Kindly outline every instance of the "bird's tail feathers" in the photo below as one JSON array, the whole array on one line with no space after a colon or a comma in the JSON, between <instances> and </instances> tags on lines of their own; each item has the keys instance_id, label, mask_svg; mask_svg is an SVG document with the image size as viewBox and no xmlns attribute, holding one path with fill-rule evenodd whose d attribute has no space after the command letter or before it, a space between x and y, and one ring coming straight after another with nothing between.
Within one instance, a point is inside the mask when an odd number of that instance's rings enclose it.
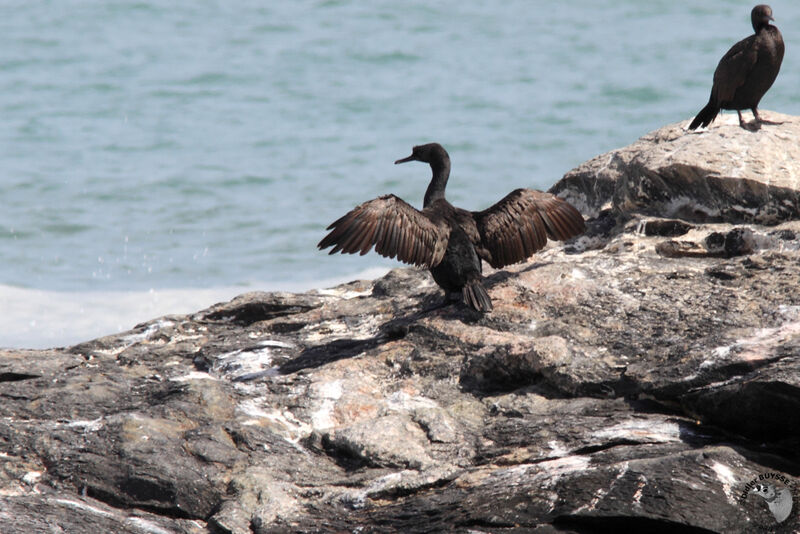
<instances>
[{"instance_id":1,"label":"bird's tail feathers","mask_svg":"<svg viewBox=\"0 0 800 534\"><path fill-rule=\"evenodd\" d=\"M715 119L720 110L720 108L711 99L706 106L699 112L689 126L689 130L693 130L700 126L706 127Z\"/></svg>"},{"instance_id":2,"label":"bird's tail feathers","mask_svg":"<svg viewBox=\"0 0 800 534\"><path fill-rule=\"evenodd\" d=\"M492 310L493 306L490 298L486 290L479 280L473 280L466 283L462 290L462 297L464 304L480 312L487 312Z\"/></svg>"}]
</instances>

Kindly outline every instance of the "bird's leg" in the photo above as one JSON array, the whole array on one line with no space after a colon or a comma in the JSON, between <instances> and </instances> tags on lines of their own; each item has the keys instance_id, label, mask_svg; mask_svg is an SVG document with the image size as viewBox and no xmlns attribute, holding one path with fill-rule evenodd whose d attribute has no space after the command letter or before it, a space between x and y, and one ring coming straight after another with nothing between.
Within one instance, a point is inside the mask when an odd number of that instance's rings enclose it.
<instances>
[{"instance_id":1,"label":"bird's leg","mask_svg":"<svg viewBox=\"0 0 800 534\"><path fill-rule=\"evenodd\" d=\"M771 121L764 119L762 119L759 114L757 108L752 108L752 111L754 115L755 119L755 120L758 125L762 124L779 125L784 123L782 122Z\"/></svg>"},{"instance_id":2,"label":"bird's leg","mask_svg":"<svg viewBox=\"0 0 800 534\"><path fill-rule=\"evenodd\" d=\"M745 129L751 131L757 131L760 127L760 122L759 117L755 108L753 108L754 116L755 118L752 124L749 124L745 122L742 115L741 110L737 110L740 126Z\"/></svg>"}]
</instances>

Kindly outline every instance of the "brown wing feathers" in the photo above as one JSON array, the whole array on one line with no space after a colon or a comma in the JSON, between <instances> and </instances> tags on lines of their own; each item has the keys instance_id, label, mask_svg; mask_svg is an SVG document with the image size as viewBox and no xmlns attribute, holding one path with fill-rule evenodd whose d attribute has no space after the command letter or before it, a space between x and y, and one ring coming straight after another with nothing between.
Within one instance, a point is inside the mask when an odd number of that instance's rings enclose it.
<instances>
[{"instance_id":1,"label":"brown wing feathers","mask_svg":"<svg viewBox=\"0 0 800 534\"><path fill-rule=\"evenodd\" d=\"M445 225L436 223L395 195L386 195L361 204L333 223L328 227L329 233L317 246L322 249L332 246L330 254L338 252L366 254L374 244L376 252L384 256L416 265L430 267L437 265L444 255L449 235L449 228Z\"/></svg>"},{"instance_id":2,"label":"brown wing feathers","mask_svg":"<svg viewBox=\"0 0 800 534\"><path fill-rule=\"evenodd\" d=\"M473 213L478 227L483 248L489 251L490 257L485 259L496 268L523 261L545 246L547 239L566 240L583 232L585 228L583 218L577 210L566 202L550 194L526 189L517 189L486 210Z\"/></svg>"},{"instance_id":3,"label":"brown wing feathers","mask_svg":"<svg viewBox=\"0 0 800 534\"><path fill-rule=\"evenodd\" d=\"M539 213L543 220L547 228L547 234L550 239L563 241L579 235L585 231L585 224L583 218L577 210L570 204L556 197L547 200L544 209L540 209Z\"/></svg>"}]
</instances>

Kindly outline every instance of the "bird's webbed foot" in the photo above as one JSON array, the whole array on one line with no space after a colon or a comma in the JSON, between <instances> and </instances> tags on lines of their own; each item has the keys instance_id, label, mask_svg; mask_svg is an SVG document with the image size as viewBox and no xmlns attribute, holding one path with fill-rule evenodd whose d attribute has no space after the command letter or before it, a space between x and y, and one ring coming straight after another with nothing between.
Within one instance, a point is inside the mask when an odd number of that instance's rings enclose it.
<instances>
[{"instance_id":1,"label":"bird's webbed foot","mask_svg":"<svg viewBox=\"0 0 800 534\"><path fill-rule=\"evenodd\" d=\"M773 121L766 119L762 118L758 112L758 110L754 108L752 111L756 122L759 126L763 124L770 125L780 125L784 123L781 121Z\"/></svg>"},{"instance_id":2,"label":"bird's webbed foot","mask_svg":"<svg viewBox=\"0 0 800 534\"><path fill-rule=\"evenodd\" d=\"M782 121L773 121L761 118L757 120L759 124L772 125L781 125L785 123Z\"/></svg>"},{"instance_id":3,"label":"bird's webbed foot","mask_svg":"<svg viewBox=\"0 0 800 534\"><path fill-rule=\"evenodd\" d=\"M740 126L744 129L753 132L759 131L761 127L761 123L758 121L751 121L753 122L745 123L740 123Z\"/></svg>"},{"instance_id":4,"label":"bird's webbed foot","mask_svg":"<svg viewBox=\"0 0 800 534\"><path fill-rule=\"evenodd\" d=\"M760 122L759 117L755 109L754 111L755 120L749 123L745 121L740 110L737 111L740 127L746 130L754 132L760 129Z\"/></svg>"}]
</instances>

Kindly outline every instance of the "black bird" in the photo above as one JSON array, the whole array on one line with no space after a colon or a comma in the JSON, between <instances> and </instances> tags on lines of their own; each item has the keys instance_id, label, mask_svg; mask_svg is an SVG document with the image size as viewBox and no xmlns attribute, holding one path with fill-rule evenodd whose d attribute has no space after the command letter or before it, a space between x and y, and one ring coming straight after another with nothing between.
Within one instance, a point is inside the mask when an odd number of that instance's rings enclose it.
<instances>
[{"instance_id":1,"label":"black bird","mask_svg":"<svg viewBox=\"0 0 800 534\"><path fill-rule=\"evenodd\" d=\"M477 311L491 311L491 300L481 282L482 259L497 268L523 261L545 246L547 238L565 240L582 233L585 228L583 217L573 206L552 194L526 189L517 189L486 210L473 212L454 207L445 198L445 188L450 174L450 157L438 142L413 147L412 155L394 162L420 161L431 164L432 178L425 194L422 211L416 209L395 195L390 194L365 202L334 222L327 228L331 232L317 245L321 249L333 246L330 255L337 252L366 254L373 245L380 255L428 268L437 284L449 293L460 292L464 303Z\"/></svg>"},{"instance_id":2,"label":"black bird","mask_svg":"<svg viewBox=\"0 0 800 534\"><path fill-rule=\"evenodd\" d=\"M778 74L784 54L784 43L778 27L768 24L773 19L771 6L761 4L754 7L751 12L751 20L755 34L736 43L721 59L714 73L713 84L708 104L699 112L688 128L693 130L699 126L707 126L715 119L720 109L737 110L740 126L747 128L740 112L744 109L751 109L755 118L755 129L759 128L762 121L758 114L757 107L761 99L774 82Z\"/></svg>"}]
</instances>

